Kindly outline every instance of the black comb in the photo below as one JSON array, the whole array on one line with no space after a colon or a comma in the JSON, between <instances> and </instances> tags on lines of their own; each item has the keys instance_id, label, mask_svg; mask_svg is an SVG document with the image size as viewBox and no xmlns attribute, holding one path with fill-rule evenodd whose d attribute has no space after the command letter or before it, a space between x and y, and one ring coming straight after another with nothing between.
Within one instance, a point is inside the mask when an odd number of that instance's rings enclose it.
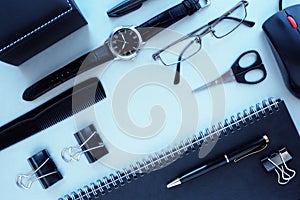
<instances>
[{"instance_id":1,"label":"black comb","mask_svg":"<svg viewBox=\"0 0 300 200\"><path fill-rule=\"evenodd\" d=\"M56 124L81 111L85 109L106 98L106 94L104 89L100 81L96 78L91 78L67 90L43 104L25 114L10 122L1 127L0 128L0 151L34 134L46 129L51 126Z\"/></svg>"}]
</instances>

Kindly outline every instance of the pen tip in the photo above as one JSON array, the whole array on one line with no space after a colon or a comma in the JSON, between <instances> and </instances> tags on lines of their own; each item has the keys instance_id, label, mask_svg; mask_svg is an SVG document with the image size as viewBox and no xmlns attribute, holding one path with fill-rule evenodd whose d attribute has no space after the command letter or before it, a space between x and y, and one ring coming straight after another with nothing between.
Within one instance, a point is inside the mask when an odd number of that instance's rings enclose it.
<instances>
[{"instance_id":1,"label":"pen tip","mask_svg":"<svg viewBox=\"0 0 300 200\"><path fill-rule=\"evenodd\" d=\"M167 185L167 188L171 188L177 186L181 184L181 181L178 179L177 179L173 181Z\"/></svg>"}]
</instances>

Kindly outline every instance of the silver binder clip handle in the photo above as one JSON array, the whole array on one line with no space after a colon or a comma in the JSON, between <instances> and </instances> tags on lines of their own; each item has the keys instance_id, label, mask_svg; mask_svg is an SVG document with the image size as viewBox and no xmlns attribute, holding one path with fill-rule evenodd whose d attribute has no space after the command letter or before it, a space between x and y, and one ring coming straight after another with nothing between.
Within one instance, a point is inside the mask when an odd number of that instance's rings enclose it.
<instances>
[{"instance_id":1,"label":"silver binder clip handle","mask_svg":"<svg viewBox=\"0 0 300 200\"><path fill-rule=\"evenodd\" d=\"M279 152L279 154L283 164L281 165L283 166L279 166L269 158L268 157L268 161L272 163L276 168L275 167L275 171L278 177L278 183L281 185L286 185L291 180L295 177L296 173L296 171L289 168L288 167L285 162L281 152Z\"/></svg>"},{"instance_id":2,"label":"silver binder clip handle","mask_svg":"<svg viewBox=\"0 0 300 200\"><path fill-rule=\"evenodd\" d=\"M81 146L76 146L72 147L64 148L61 153L61 156L64 161L68 163L73 161L77 161L78 162L81 158L82 155L87 152L90 151L100 148L103 148L104 146L104 144L100 144L100 145L86 150L84 151L81 150Z\"/></svg>"},{"instance_id":3,"label":"silver binder clip handle","mask_svg":"<svg viewBox=\"0 0 300 200\"><path fill-rule=\"evenodd\" d=\"M18 175L16 179L16 183L20 188L25 189L30 189L32 184L34 181L35 177L32 175L35 175L31 172L30 172L27 174Z\"/></svg>"},{"instance_id":4,"label":"silver binder clip handle","mask_svg":"<svg viewBox=\"0 0 300 200\"><path fill-rule=\"evenodd\" d=\"M99 148L103 148L105 145L102 143L99 144L99 146L93 147L83 151L82 148L97 132L95 131L86 141L79 146L79 145L71 147L64 148L61 152L61 156L64 161L68 163L72 161L76 161L78 162L81 158L81 156L85 153Z\"/></svg>"},{"instance_id":5,"label":"silver binder clip handle","mask_svg":"<svg viewBox=\"0 0 300 200\"><path fill-rule=\"evenodd\" d=\"M16 183L20 188L25 189L30 189L33 183L34 182L40 179L44 178L53 174L57 173L57 171L52 172L39 177L36 176L36 172L40 170L49 160L49 158L45 160L45 162L34 171L32 171L26 174L17 175L16 179Z\"/></svg>"},{"instance_id":6,"label":"silver binder clip handle","mask_svg":"<svg viewBox=\"0 0 300 200\"><path fill-rule=\"evenodd\" d=\"M72 147L64 148L61 153L61 156L64 161L68 163L73 161L77 161L77 163L80 159L82 154L82 150L81 150L80 146L76 146Z\"/></svg>"}]
</instances>

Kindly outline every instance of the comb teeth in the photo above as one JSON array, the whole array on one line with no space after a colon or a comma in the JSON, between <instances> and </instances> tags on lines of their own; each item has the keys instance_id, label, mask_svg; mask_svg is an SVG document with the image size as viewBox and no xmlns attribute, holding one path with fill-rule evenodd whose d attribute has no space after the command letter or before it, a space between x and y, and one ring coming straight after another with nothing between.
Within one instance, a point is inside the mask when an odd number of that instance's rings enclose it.
<instances>
[{"instance_id":1,"label":"comb teeth","mask_svg":"<svg viewBox=\"0 0 300 200\"><path fill-rule=\"evenodd\" d=\"M52 126L89 107L102 100L106 98L106 94L104 89L100 81L96 78L91 78L67 90L31 111L10 122L4 126L0 127L0 150L1 150L20 141Z\"/></svg>"}]
</instances>

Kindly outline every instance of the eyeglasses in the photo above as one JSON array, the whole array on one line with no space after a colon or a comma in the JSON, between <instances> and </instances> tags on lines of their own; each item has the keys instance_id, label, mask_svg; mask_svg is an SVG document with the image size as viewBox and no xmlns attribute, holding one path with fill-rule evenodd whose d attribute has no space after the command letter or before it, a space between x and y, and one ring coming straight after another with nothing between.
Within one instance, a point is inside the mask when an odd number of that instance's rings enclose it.
<instances>
[{"instance_id":1,"label":"eyeglasses","mask_svg":"<svg viewBox=\"0 0 300 200\"><path fill-rule=\"evenodd\" d=\"M201 50L202 46L202 37L210 33L216 38L220 39L230 34L242 24L252 28L255 24L254 22L245 20L247 16L247 12L246 8L248 5L248 1L242 0L227 12L203 26L186 35L162 49L152 55L153 59L161 61L163 65L168 66L175 65L177 64L176 74L174 84L178 84L180 79L180 63L190 58L196 54Z\"/></svg>"}]
</instances>

